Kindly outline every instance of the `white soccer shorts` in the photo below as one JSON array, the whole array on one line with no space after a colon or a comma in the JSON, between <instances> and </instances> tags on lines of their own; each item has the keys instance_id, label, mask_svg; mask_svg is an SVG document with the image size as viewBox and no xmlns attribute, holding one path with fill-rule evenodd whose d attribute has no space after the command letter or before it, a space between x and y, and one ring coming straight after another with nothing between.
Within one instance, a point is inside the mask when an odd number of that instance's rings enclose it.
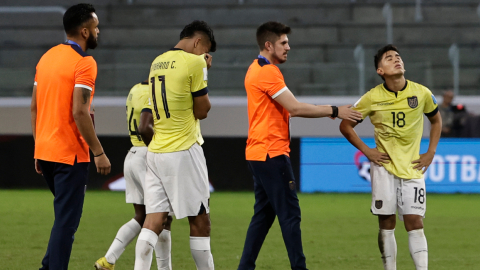
<instances>
[{"instance_id":1,"label":"white soccer shorts","mask_svg":"<svg viewBox=\"0 0 480 270\"><path fill-rule=\"evenodd\" d=\"M147 171L145 179L145 197L146 213L174 212L178 220L188 216L197 216L201 210L201 206L205 207L207 213L209 213L209 200L210 196L208 174L203 150L201 146L196 143L189 149L182 151L167 153L159 153L147 152Z\"/></svg>"},{"instance_id":2,"label":"white soccer shorts","mask_svg":"<svg viewBox=\"0 0 480 270\"><path fill-rule=\"evenodd\" d=\"M125 159L124 166L124 176L126 184L126 202L129 203L139 204L144 205L144 182L146 171L146 155L148 151L147 147L137 147L133 146L129 151Z\"/></svg>"},{"instance_id":3,"label":"white soccer shorts","mask_svg":"<svg viewBox=\"0 0 480 270\"><path fill-rule=\"evenodd\" d=\"M390 173L383 167L371 162L370 170L372 187L372 199L371 210L374 215L394 215L398 210L399 219L403 221L403 215L419 215L423 217L425 216L426 208L426 191L424 178L418 179L401 179Z\"/></svg>"}]
</instances>

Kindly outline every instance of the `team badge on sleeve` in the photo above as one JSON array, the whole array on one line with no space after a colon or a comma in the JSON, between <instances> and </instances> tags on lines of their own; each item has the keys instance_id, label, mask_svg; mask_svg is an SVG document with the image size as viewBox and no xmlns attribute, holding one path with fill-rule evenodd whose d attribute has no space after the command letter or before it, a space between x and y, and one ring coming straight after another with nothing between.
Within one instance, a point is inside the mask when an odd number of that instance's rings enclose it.
<instances>
[{"instance_id":1,"label":"team badge on sleeve","mask_svg":"<svg viewBox=\"0 0 480 270\"><path fill-rule=\"evenodd\" d=\"M408 105L412 108L416 108L418 105L418 101L417 96L411 96L413 97L409 97L407 98L408 102Z\"/></svg>"},{"instance_id":2,"label":"team badge on sleeve","mask_svg":"<svg viewBox=\"0 0 480 270\"><path fill-rule=\"evenodd\" d=\"M434 95L432 94L431 96L434 104L436 105L437 103L437 101Z\"/></svg>"}]
</instances>

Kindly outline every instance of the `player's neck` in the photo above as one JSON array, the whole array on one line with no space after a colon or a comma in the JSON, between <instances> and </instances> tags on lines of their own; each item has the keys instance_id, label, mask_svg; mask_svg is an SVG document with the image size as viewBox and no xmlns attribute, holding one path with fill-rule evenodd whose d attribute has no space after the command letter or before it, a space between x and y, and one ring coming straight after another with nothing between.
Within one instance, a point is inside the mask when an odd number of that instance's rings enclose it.
<instances>
[{"instance_id":1,"label":"player's neck","mask_svg":"<svg viewBox=\"0 0 480 270\"><path fill-rule=\"evenodd\" d=\"M183 50L184 51L188 53L194 54L194 44L193 39L182 39L176 44L174 48Z\"/></svg>"},{"instance_id":2,"label":"player's neck","mask_svg":"<svg viewBox=\"0 0 480 270\"><path fill-rule=\"evenodd\" d=\"M400 91L405 88L406 82L406 80L404 76L402 75L401 77L391 78L385 78L385 83L387 87L390 91L396 92Z\"/></svg>"},{"instance_id":3,"label":"player's neck","mask_svg":"<svg viewBox=\"0 0 480 270\"><path fill-rule=\"evenodd\" d=\"M270 55L268 51L262 51L258 54L266 58L269 62L269 63L274 64L279 64L275 62L274 59L271 54Z\"/></svg>"},{"instance_id":4,"label":"player's neck","mask_svg":"<svg viewBox=\"0 0 480 270\"><path fill-rule=\"evenodd\" d=\"M78 44L84 52L86 52L88 48L87 49L87 45L86 40L79 38L81 37L67 36L67 40L73 41L74 42Z\"/></svg>"}]
</instances>

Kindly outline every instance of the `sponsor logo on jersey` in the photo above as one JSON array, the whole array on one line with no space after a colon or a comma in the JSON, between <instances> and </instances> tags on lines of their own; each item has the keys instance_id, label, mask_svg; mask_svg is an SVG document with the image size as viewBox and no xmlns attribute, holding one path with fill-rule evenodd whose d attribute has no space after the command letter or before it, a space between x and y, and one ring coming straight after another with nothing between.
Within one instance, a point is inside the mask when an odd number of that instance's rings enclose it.
<instances>
[{"instance_id":1,"label":"sponsor logo on jersey","mask_svg":"<svg viewBox=\"0 0 480 270\"><path fill-rule=\"evenodd\" d=\"M431 96L434 104L436 105L437 103L437 101L434 95L432 94Z\"/></svg>"},{"instance_id":2,"label":"sponsor logo on jersey","mask_svg":"<svg viewBox=\"0 0 480 270\"><path fill-rule=\"evenodd\" d=\"M418 101L417 96L411 96L413 97L409 97L407 98L408 102L408 105L412 108L416 108L418 105Z\"/></svg>"},{"instance_id":3,"label":"sponsor logo on jersey","mask_svg":"<svg viewBox=\"0 0 480 270\"><path fill-rule=\"evenodd\" d=\"M395 103L393 102L385 102L383 103L378 103L377 106L381 106L392 105Z\"/></svg>"}]
</instances>

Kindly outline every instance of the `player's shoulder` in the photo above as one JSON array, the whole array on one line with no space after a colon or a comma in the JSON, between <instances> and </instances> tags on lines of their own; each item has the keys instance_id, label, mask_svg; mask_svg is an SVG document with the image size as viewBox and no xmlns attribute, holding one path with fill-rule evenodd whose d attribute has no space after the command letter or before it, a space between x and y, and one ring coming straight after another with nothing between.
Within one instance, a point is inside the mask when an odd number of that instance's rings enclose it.
<instances>
[{"instance_id":1,"label":"player's shoulder","mask_svg":"<svg viewBox=\"0 0 480 270\"><path fill-rule=\"evenodd\" d=\"M371 102L371 96L372 90L373 92L375 88L372 88L365 93L354 103L353 107L356 108L358 107L360 103L364 104L361 106L365 106L366 104Z\"/></svg>"},{"instance_id":2,"label":"player's shoulder","mask_svg":"<svg viewBox=\"0 0 480 270\"><path fill-rule=\"evenodd\" d=\"M182 50L178 49L171 49L166 51L165 51L157 56L157 57L153 60L152 65L155 63L159 62L163 62L167 60L165 59L172 57L172 55L175 55L182 54L180 53L184 51Z\"/></svg>"},{"instance_id":3,"label":"player's shoulder","mask_svg":"<svg viewBox=\"0 0 480 270\"><path fill-rule=\"evenodd\" d=\"M367 93L373 94L382 92L386 90L383 83L382 83L370 89Z\"/></svg>"},{"instance_id":4,"label":"player's shoulder","mask_svg":"<svg viewBox=\"0 0 480 270\"><path fill-rule=\"evenodd\" d=\"M407 80L408 85L407 86L408 88L417 92L422 92L427 94L431 94L431 90L427 87L419 83L414 82L409 80Z\"/></svg>"},{"instance_id":5,"label":"player's shoulder","mask_svg":"<svg viewBox=\"0 0 480 270\"><path fill-rule=\"evenodd\" d=\"M80 58L78 62L80 65L80 62L82 66L89 66L96 67L97 65L96 61L95 60L92 56L88 55L90 56Z\"/></svg>"},{"instance_id":6,"label":"player's shoulder","mask_svg":"<svg viewBox=\"0 0 480 270\"><path fill-rule=\"evenodd\" d=\"M204 57L206 56L202 55L197 55L189 53L185 53L184 51L184 56L185 60L189 66L197 66L197 65L206 67L206 62Z\"/></svg>"},{"instance_id":7,"label":"player's shoulder","mask_svg":"<svg viewBox=\"0 0 480 270\"><path fill-rule=\"evenodd\" d=\"M149 86L148 82L144 81L136 84L132 87L129 93L130 94L137 95L141 95L149 92Z\"/></svg>"},{"instance_id":8,"label":"player's shoulder","mask_svg":"<svg viewBox=\"0 0 480 270\"><path fill-rule=\"evenodd\" d=\"M257 69L258 71L259 78L274 78L283 77L283 74L282 74L280 69L276 65L272 64L266 64L264 65L260 65L260 68Z\"/></svg>"},{"instance_id":9,"label":"player's shoulder","mask_svg":"<svg viewBox=\"0 0 480 270\"><path fill-rule=\"evenodd\" d=\"M373 94L378 93L382 91L381 88L378 87L382 85L378 85L378 86L375 87L370 89L362 95L361 99L364 98L366 98L370 99L372 95L375 95Z\"/></svg>"}]
</instances>

